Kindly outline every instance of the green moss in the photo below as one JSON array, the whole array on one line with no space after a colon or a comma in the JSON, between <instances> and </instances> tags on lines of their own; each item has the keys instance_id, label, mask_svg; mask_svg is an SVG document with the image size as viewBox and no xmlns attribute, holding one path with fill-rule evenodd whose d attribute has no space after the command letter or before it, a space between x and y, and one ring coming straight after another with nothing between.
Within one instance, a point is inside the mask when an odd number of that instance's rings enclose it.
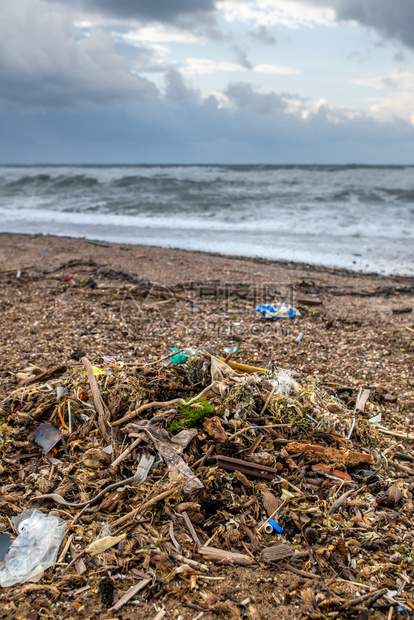
<instances>
[{"instance_id":1,"label":"green moss","mask_svg":"<svg viewBox=\"0 0 414 620\"><path fill-rule=\"evenodd\" d=\"M175 434L184 428L189 428L195 426L199 420L200 420L206 415L213 413L215 410L215 406L211 404L203 397L196 404L202 405L202 407L193 407L186 405L178 405L177 417L173 419L167 427L168 432ZM186 398L187 403L192 398Z\"/></svg>"}]
</instances>

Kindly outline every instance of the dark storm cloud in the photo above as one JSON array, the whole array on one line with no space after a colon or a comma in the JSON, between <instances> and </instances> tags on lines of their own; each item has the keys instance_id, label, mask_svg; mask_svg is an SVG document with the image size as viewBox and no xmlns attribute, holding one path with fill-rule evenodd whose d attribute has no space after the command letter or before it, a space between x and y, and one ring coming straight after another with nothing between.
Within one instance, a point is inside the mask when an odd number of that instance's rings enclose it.
<instances>
[{"instance_id":1,"label":"dark storm cloud","mask_svg":"<svg viewBox=\"0 0 414 620\"><path fill-rule=\"evenodd\" d=\"M352 19L366 26L374 28L387 37L396 38L408 46L414 47L414 4L413 0L336 0L335 5L338 17L345 20Z\"/></svg>"},{"instance_id":2,"label":"dark storm cloud","mask_svg":"<svg viewBox=\"0 0 414 620\"><path fill-rule=\"evenodd\" d=\"M79 3L83 9L95 11L121 19L135 19L148 21L173 22L188 18L197 19L203 14L212 14L215 10L215 0L79 0Z\"/></svg>"},{"instance_id":3,"label":"dark storm cloud","mask_svg":"<svg viewBox=\"0 0 414 620\"><path fill-rule=\"evenodd\" d=\"M185 84L184 80L180 72L175 67L169 67L165 74L166 85L165 96L168 101L176 101L195 100L198 96L198 92Z\"/></svg>"},{"instance_id":4,"label":"dark storm cloud","mask_svg":"<svg viewBox=\"0 0 414 620\"><path fill-rule=\"evenodd\" d=\"M278 111L283 111L286 106L279 94L274 92L264 93L260 93L254 90L251 84L239 82L228 85L225 94L231 102L235 104L239 110L243 110L257 114L273 114Z\"/></svg>"},{"instance_id":5,"label":"dark storm cloud","mask_svg":"<svg viewBox=\"0 0 414 620\"><path fill-rule=\"evenodd\" d=\"M366 117L345 120L332 125L325 108L305 120L284 112L277 102L274 114L259 114L248 108L235 111L217 108L217 100L212 97L201 104L197 101L184 101L178 105L160 100L115 108L64 110L52 110L46 114L11 111L0 116L0 135L2 139L0 163L29 163L33 162L58 163L146 163L346 163L352 162L386 164L406 163L414 160L414 128L404 121L380 123ZM237 95L241 102L240 88Z\"/></svg>"},{"instance_id":6,"label":"dark storm cloud","mask_svg":"<svg viewBox=\"0 0 414 620\"><path fill-rule=\"evenodd\" d=\"M87 37L76 41L76 31L69 16L64 12L58 10L44 11L45 3L35 0L3 0L0 28L0 102L28 107L74 107L93 104L108 105L121 102L147 100L157 96L157 89L150 81L131 76L125 68L125 59L116 53L111 35L101 30L95 30Z\"/></svg>"},{"instance_id":7,"label":"dark storm cloud","mask_svg":"<svg viewBox=\"0 0 414 620\"><path fill-rule=\"evenodd\" d=\"M309 4L326 6L334 9L339 20L353 20L367 27L373 28L386 38L392 38L400 41L406 45L414 48L414 0L302 0L302 2Z\"/></svg>"}]
</instances>

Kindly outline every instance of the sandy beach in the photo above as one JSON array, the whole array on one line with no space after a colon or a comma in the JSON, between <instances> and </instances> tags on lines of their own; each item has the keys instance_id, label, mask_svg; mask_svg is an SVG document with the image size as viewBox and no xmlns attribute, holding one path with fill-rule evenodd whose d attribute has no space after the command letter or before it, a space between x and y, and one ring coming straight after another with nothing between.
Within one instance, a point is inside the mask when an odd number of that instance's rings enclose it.
<instances>
[{"instance_id":1,"label":"sandy beach","mask_svg":"<svg viewBox=\"0 0 414 620\"><path fill-rule=\"evenodd\" d=\"M70 238L38 235L1 234L0 240L2 352L7 362L5 378L10 381L9 369L14 372L27 361L52 364L68 360L73 350L83 348L92 358L104 354L140 359L164 354L168 347L186 344L224 347L233 341L232 333L243 342L243 357L246 362L259 361L263 364L272 362L307 373L318 372L326 381L339 372L342 381L351 377L360 383L402 386L400 380L409 381L410 356L414 315L409 312L398 313L401 306L414 307L414 278L360 273L309 265L143 246L121 245ZM301 308L302 317L278 325L265 337L269 326L255 310L255 305L262 302L286 301ZM238 284L248 285L250 298L242 299L236 289ZM298 346L291 343L301 330L305 336ZM152 283L161 288L157 294ZM191 291L187 283L195 283Z\"/></svg>"},{"instance_id":2,"label":"sandy beach","mask_svg":"<svg viewBox=\"0 0 414 620\"><path fill-rule=\"evenodd\" d=\"M44 235L0 234L0 349L2 360L0 375L0 420L18 429L28 414L11 414L6 399L22 382L17 375L33 365L44 371L62 365L78 373L83 356L99 365L105 355L127 365L143 365L167 358L170 347L203 348L216 356L224 355L223 348L241 344L234 361L259 367L293 370L301 382L313 382L337 392L346 389L356 397L360 389L369 389L377 411L382 412L382 423L397 432L410 431L414 422L412 405L414 393L413 351L414 331L414 278L403 276L379 276L317 266L143 246L123 245ZM241 569L233 566L211 573L218 579L215 594L225 607L208 612L209 605L187 603L182 599L161 598L170 614L177 610L183 618L215 618L219 612L236 618L231 592L236 581L254 609L247 618L273 618L276 611L292 618L319 617L305 614L291 605L287 594L312 585L306 574L282 573L274 589L264 588L263 583L274 578L274 571L255 567ZM64 598L52 608L53 588L43 594L42 618L148 618L148 609L142 606L132 610L128 606L116 613L103 611L97 601L97 576L89 564L86 574L71 581L59 580L59 588L72 593L88 585L92 588L84 599ZM10 526L5 516L26 508L25 500L13 493L13 476L25 480L24 467L30 467L30 460L2 471L4 517L0 520L1 533ZM3 596L1 618L27 617L35 602L23 596L21 583ZM275 323L265 321L255 309L258 302L288 302L300 311L300 316ZM127 573L128 588L133 582L126 561L120 560L115 571ZM404 450L413 446L412 440L398 440ZM356 591L343 586L349 599ZM32 437L27 429L19 439Z\"/></svg>"}]
</instances>

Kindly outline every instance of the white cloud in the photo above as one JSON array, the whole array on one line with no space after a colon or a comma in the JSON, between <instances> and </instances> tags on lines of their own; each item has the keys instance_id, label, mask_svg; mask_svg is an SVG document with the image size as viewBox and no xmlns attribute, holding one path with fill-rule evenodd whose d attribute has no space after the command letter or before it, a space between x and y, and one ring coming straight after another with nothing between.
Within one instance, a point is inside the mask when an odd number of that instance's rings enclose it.
<instances>
[{"instance_id":1,"label":"white cloud","mask_svg":"<svg viewBox=\"0 0 414 620\"><path fill-rule=\"evenodd\" d=\"M270 64L259 64L250 68L238 63L233 63L225 61L218 61L210 59L194 58L189 58L183 68L183 71L188 74L196 74L200 75L213 74L219 72L244 72L269 73L287 75L298 75L301 73L293 68Z\"/></svg>"},{"instance_id":2,"label":"white cloud","mask_svg":"<svg viewBox=\"0 0 414 620\"><path fill-rule=\"evenodd\" d=\"M270 27L280 25L291 28L297 28L302 26L311 27L315 25L335 25L335 11L329 7L308 5L302 3L301 0L223 0L217 3L217 8L222 12L225 19L229 22L233 22L237 21L257 26L261 26Z\"/></svg>"},{"instance_id":3,"label":"white cloud","mask_svg":"<svg viewBox=\"0 0 414 620\"><path fill-rule=\"evenodd\" d=\"M204 39L187 30L180 29L175 27L159 24L157 24L136 29L120 35L118 36L127 43L134 45L138 44L141 45L145 42L156 43L184 43L188 44L195 43L204 43Z\"/></svg>"},{"instance_id":4,"label":"white cloud","mask_svg":"<svg viewBox=\"0 0 414 620\"><path fill-rule=\"evenodd\" d=\"M295 69L289 67L272 64L258 64L253 67L253 71L259 73L277 74L286 75L299 75L302 73Z\"/></svg>"},{"instance_id":5,"label":"white cloud","mask_svg":"<svg viewBox=\"0 0 414 620\"><path fill-rule=\"evenodd\" d=\"M387 96L371 99L372 103L369 109L369 116L376 120L381 122L388 121L392 121L396 119L401 119L409 122L414 125L414 93L409 91L399 91Z\"/></svg>"},{"instance_id":6,"label":"white cloud","mask_svg":"<svg viewBox=\"0 0 414 620\"><path fill-rule=\"evenodd\" d=\"M219 61L208 59L194 58L189 57L183 69L184 73L202 75L211 74L219 72L243 72L247 70L243 65L226 61Z\"/></svg>"},{"instance_id":7,"label":"white cloud","mask_svg":"<svg viewBox=\"0 0 414 620\"><path fill-rule=\"evenodd\" d=\"M245 110L261 115L268 115L272 117L279 117L283 115L303 121L310 121L319 115L333 125L339 125L354 120L366 117L362 112L344 107L333 106L330 102L322 98L316 101L302 98L294 95L272 91L263 93L257 90L250 84L242 82L229 84L225 91L213 91L209 94L216 99L218 108L225 109L235 112Z\"/></svg>"},{"instance_id":8,"label":"white cloud","mask_svg":"<svg viewBox=\"0 0 414 620\"><path fill-rule=\"evenodd\" d=\"M368 86L378 90L387 89L414 89L414 69L407 68L405 69L397 69L386 75L354 80L353 83L360 85Z\"/></svg>"},{"instance_id":9,"label":"white cloud","mask_svg":"<svg viewBox=\"0 0 414 620\"><path fill-rule=\"evenodd\" d=\"M377 97L367 99L370 104L368 115L380 122L389 121L399 118L414 124L414 69L408 68L404 69L397 69L384 76L377 76L364 78L353 80L353 83L364 86L367 86L376 90L388 90L390 93Z\"/></svg>"}]
</instances>

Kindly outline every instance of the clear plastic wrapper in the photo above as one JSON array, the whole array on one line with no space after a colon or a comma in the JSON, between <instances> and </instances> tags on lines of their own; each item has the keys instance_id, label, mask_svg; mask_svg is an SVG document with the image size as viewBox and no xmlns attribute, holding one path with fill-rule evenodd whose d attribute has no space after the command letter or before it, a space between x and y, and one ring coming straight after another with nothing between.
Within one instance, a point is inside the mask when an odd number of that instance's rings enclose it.
<instances>
[{"instance_id":1,"label":"clear plastic wrapper","mask_svg":"<svg viewBox=\"0 0 414 620\"><path fill-rule=\"evenodd\" d=\"M18 535L10 547L5 557L3 566L0 572L0 586L8 587L18 583L23 583L30 579L40 575L44 571L55 564L60 544L63 537L65 526L65 521L58 517L46 515L39 510L27 511L27 518L19 518L18 523Z\"/></svg>"}]
</instances>

